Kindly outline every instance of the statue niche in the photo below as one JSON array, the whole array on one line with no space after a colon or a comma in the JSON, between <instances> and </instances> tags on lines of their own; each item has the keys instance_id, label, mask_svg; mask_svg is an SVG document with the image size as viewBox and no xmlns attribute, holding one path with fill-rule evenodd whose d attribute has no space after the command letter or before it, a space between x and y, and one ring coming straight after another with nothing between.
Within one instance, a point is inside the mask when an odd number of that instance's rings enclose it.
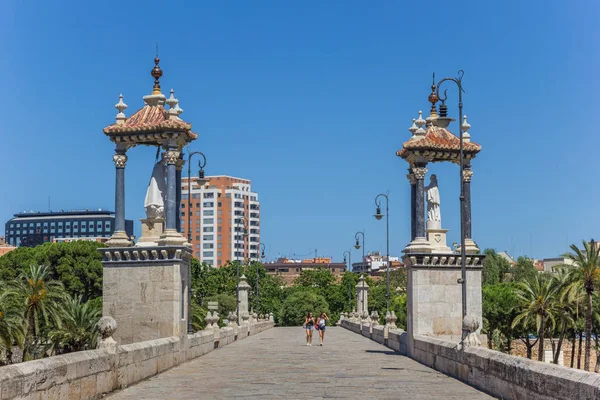
<instances>
[{"instance_id":1,"label":"statue niche","mask_svg":"<svg viewBox=\"0 0 600 400\"><path fill-rule=\"evenodd\" d=\"M142 225L142 235L138 241L138 246L151 246L156 245L161 235L164 231L165 219L165 198L166 190L165 167L163 161L159 161L154 166L145 197L144 206L146 214L146 218L141 219Z\"/></svg>"}]
</instances>

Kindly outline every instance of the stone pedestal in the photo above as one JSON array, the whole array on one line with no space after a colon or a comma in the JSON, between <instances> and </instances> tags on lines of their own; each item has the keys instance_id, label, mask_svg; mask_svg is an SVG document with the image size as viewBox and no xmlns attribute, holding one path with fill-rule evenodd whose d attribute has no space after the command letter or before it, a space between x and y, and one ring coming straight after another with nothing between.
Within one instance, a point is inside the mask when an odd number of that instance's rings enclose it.
<instances>
[{"instance_id":1,"label":"stone pedestal","mask_svg":"<svg viewBox=\"0 0 600 400\"><path fill-rule=\"evenodd\" d=\"M248 297L251 286L247 283L245 275L240 276L240 281L237 286L239 306L238 319L238 324L241 324L243 320L242 317L244 315L248 315Z\"/></svg>"},{"instance_id":2,"label":"stone pedestal","mask_svg":"<svg viewBox=\"0 0 600 400\"><path fill-rule=\"evenodd\" d=\"M427 240L430 244L432 253L443 253L447 254L453 251L447 246L446 235L448 231L447 229L435 228L434 227L430 228L428 227L426 231L427 233ZM428 223L429 226L429 220Z\"/></svg>"},{"instance_id":3,"label":"stone pedestal","mask_svg":"<svg viewBox=\"0 0 600 400\"><path fill-rule=\"evenodd\" d=\"M120 327L112 336L120 345L156 339L177 336L182 337L187 334L189 277L188 275L191 252L186 246L154 246L148 247L110 248L100 250L103 254L103 316L112 316Z\"/></svg>"},{"instance_id":4,"label":"stone pedestal","mask_svg":"<svg viewBox=\"0 0 600 400\"><path fill-rule=\"evenodd\" d=\"M405 253L429 253L433 250L430 243L426 237L417 237L407 245L403 251Z\"/></svg>"},{"instance_id":5,"label":"stone pedestal","mask_svg":"<svg viewBox=\"0 0 600 400\"><path fill-rule=\"evenodd\" d=\"M368 312L368 295L369 287L365 280L364 276L361 275L358 282L356 286L357 306L357 310L360 316L365 312L369 313Z\"/></svg>"},{"instance_id":6,"label":"stone pedestal","mask_svg":"<svg viewBox=\"0 0 600 400\"><path fill-rule=\"evenodd\" d=\"M480 250L475 242L471 239L466 237L465 242L465 253L470 255L477 254L481 251ZM460 244L457 250L458 251L460 252Z\"/></svg>"},{"instance_id":7,"label":"stone pedestal","mask_svg":"<svg viewBox=\"0 0 600 400\"><path fill-rule=\"evenodd\" d=\"M408 278L407 291L407 327L409 342L416 335L434 336L453 341L460 341L462 333L462 286L458 281L461 276L461 264L460 255L453 253L443 253L437 254L425 253L423 254L408 254L402 259L406 266ZM481 277L484 255L470 255L466 258L467 264L467 315L473 316L482 327L482 306ZM408 347L412 350L412 344Z\"/></svg>"},{"instance_id":8,"label":"stone pedestal","mask_svg":"<svg viewBox=\"0 0 600 400\"><path fill-rule=\"evenodd\" d=\"M146 218L140 220L142 224L142 233L140 237L137 242L137 246L156 246L158 243L162 234L164 233L164 218Z\"/></svg>"}]
</instances>

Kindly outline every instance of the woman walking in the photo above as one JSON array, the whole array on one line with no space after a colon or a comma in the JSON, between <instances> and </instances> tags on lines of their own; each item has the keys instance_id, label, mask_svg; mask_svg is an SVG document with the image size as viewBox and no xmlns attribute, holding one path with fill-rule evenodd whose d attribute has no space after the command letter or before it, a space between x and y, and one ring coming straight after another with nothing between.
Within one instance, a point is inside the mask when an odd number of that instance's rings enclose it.
<instances>
[{"instance_id":1,"label":"woman walking","mask_svg":"<svg viewBox=\"0 0 600 400\"><path fill-rule=\"evenodd\" d=\"M312 337L315 320L313 316L312 312L309 312L307 316L305 317L305 321L304 326L306 333L307 346L312 346Z\"/></svg>"},{"instance_id":2,"label":"woman walking","mask_svg":"<svg viewBox=\"0 0 600 400\"><path fill-rule=\"evenodd\" d=\"M324 337L326 328L326 321L329 321L329 319L325 312L322 312L318 318L316 322L316 329L318 330L320 339L320 346L323 346Z\"/></svg>"}]
</instances>

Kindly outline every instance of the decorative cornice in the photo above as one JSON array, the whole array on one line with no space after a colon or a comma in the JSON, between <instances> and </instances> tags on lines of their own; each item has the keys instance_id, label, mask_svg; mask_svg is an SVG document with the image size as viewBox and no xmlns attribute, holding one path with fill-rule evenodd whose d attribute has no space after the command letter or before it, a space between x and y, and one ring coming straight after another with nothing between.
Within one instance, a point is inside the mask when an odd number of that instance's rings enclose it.
<instances>
[{"instance_id":1,"label":"decorative cornice","mask_svg":"<svg viewBox=\"0 0 600 400\"><path fill-rule=\"evenodd\" d=\"M126 163L128 159L128 157L124 154L114 154L113 157L113 161L115 165L116 168L125 168Z\"/></svg>"},{"instance_id":2,"label":"decorative cornice","mask_svg":"<svg viewBox=\"0 0 600 400\"><path fill-rule=\"evenodd\" d=\"M181 152L176 150L167 150L169 151L165 151L163 157L166 163L169 164L177 164L179 160L179 157Z\"/></svg>"},{"instance_id":3,"label":"decorative cornice","mask_svg":"<svg viewBox=\"0 0 600 400\"><path fill-rule=\"evenodd\" d=\"M470 169L464 169L463 172L463 181L466 182L471 182L472 177L473 175L473 171Z\"/></svg>"},{"instance_id":4,"label":"decorative cornice","mask_svg":"<svg viewBox=\"0 0 600 400\"><path fill-rule=\"evenodd\" d=\"M407 268L412 267L461 267L461 258L460 254L437 254L415 254L408 255L403 258L403 262ZM481 268L486 255L484 254L467 254L465 261L466 261L466 266L472 268Z\"/></svg>"},{"instance_id":5,"label":"decorative cornice","mask_svg":"<svg viewBox=\"0 0 600 400\"><path fill-rule=\"evenodd\" d=\"M191 257L191 253L189 249L180 247L161 248L162 246L157 247L141 247L119 248L112 248L100 249L104 256L103 263L126 263L153 262L173 260L186 260Z\"/></svg>"},{"instance_id":6,"label":"decorative cornice","mask_svg":"<svg viewBox=\"0 0 600 400\"><path fill-rule=\"evenodd\" d=\"M426 167L413 167L412 170L414 175L417 180L423 180L425 177L428 171Z\"/></svg>"}]
</instances>

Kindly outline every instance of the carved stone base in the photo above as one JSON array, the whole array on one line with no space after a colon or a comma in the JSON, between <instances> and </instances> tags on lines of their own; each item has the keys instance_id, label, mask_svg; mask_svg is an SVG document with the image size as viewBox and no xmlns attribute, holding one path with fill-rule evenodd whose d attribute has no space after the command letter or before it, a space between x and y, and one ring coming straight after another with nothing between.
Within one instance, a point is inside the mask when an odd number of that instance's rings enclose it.
<instances>
[{"instance_id":1,"label":"carved stone base","mask_svg":"<svg viewBox=\"0 0 600 400\"><path fill-rule=\"evenodd\" d=\"M447 229L441 229L427 228L427 238L432 247L432 253L447 253L452 251L447 245L446 239L446 235L448 231Z\"/></svg>"},{"instance_id":2,"label":"carved stone base","mask_svg":"<svg viewBox=\"0 0 600 400\"><path fill-rule=\"evenodd\" d=\"M160 246L174 246L172 245L178 246L187 244L187 240L180 233L173 229L166 229L160 237L158 244Z\"/></svg>"},{"instance_id":3,"label":"carved stone base","mask_svg":"<svg viewBox=\"0 0 600 400\"><path fill-rule=\"evenodd\" d=\"M432 247L429 241L424 237L417 237L402 251L405 253L429 253L432 251Z\"/></svg>"},{"instance_id":4,"label":"carved stone base","mask_svg":"<svg viewBox=\"0 0 600 400\"><path fill-rule=\"evenodd\" d=\"M110 239L105 243L109 247L128 247L133 245L133 244L129 237L126 233L125 231L115 231L112 235Z\"/></svg>"},{"instance_id":5,"label":"carved stone base","mask_svg":"<svg viewBox=\"0 0 600 400\"><path fill-rule=\"evenodd\" d=\"M137 246L156 246L158 243L162 234L164 233L164 225L165 223L164 218L146 218L140 220L142 223L142 233L141 237L137 240Z\"/></svg>"},{"instance_id":6,"label":"carved stone base","mask_svg":"<svg viewBox=\"0 0 600 400\"><path fill-rule=\"evenodd\" d=\"M465 242L465 253L468 254L479 254L480 250L476 243L471 239L466 237ZM461 248L459 244L456 252L460 253Z\"/></svg>"}]
</instances>

